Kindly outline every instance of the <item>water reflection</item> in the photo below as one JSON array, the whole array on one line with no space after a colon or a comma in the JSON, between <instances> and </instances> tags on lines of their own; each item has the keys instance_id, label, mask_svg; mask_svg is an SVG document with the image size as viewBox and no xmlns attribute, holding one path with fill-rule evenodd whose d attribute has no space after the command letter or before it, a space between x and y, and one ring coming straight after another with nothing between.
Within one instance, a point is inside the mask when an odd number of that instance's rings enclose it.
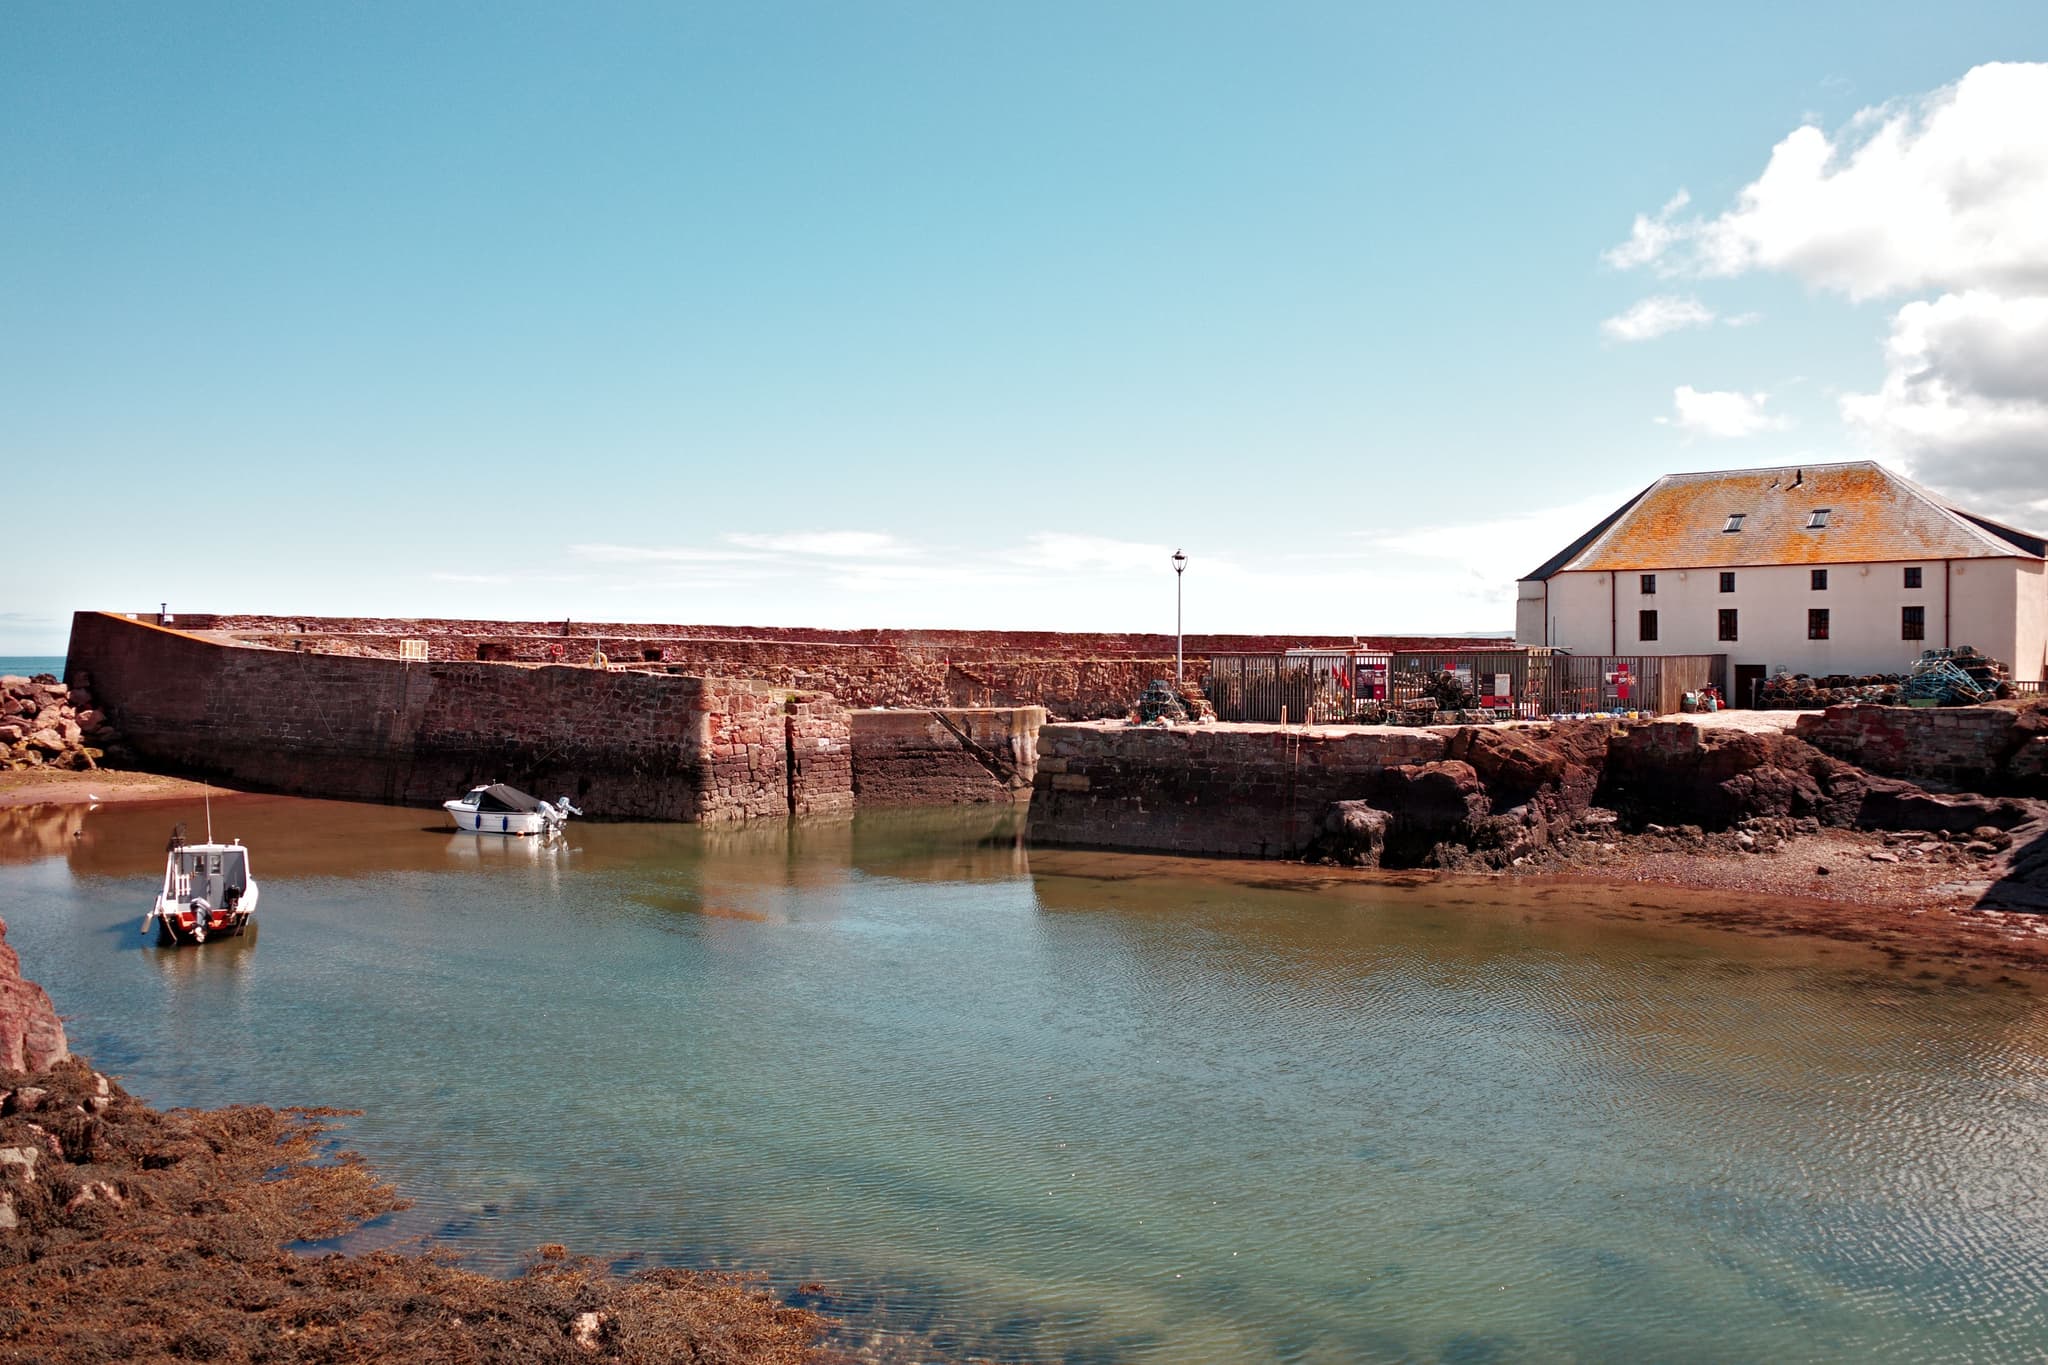
<instances>
[{"instance_id":1,"label":"water reflection","mask_svg":"<svg viewBox=\"0 0 2048 1365\"><path fill-rule=\"evenodd\" d=\"M419 1203L373 1236L436 1235L503 1269L547 1239L631 1261L768 1267L784 1290L822 1280L825 1305L923 1358L1174 1361L1738 1357L2027 1359L2048 1348L2048 1222L2034 1193L2048 1172L2048 1027L2035 994L1927 980L1832 944L1727 938L1572 891L1414 884L1022 846L1020 812L1007 808L724 827L572 825L554 845L430 830L419 811L264 799L214 803L216 829L249 841L264 888L262 947L239 939L166 953L131 943L175 810L103 811L0 824L0 883L16 947L72 1019L75 1044L158 1101L324 1103L365 1109L350 1136Z\"/></svg>"}]
</instances>

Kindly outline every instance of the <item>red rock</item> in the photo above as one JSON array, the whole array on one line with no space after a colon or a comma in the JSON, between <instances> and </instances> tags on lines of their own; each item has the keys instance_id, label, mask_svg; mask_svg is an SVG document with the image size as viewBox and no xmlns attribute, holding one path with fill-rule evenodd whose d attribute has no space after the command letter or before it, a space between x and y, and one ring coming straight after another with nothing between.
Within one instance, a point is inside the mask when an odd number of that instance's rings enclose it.
<instances>
[{"instance_id":1,"label":"red rock","mask_svg":"<svg viewBox=\"0 0 2048 1365\"><path fill-rule=\"evenodd\" d=\"M18 954L5 941L5 922L0 920L0 1069L39 1073L69 1055L65 1032L47 994L36 984L21 977Z\"/></svg>"}]
</instances>

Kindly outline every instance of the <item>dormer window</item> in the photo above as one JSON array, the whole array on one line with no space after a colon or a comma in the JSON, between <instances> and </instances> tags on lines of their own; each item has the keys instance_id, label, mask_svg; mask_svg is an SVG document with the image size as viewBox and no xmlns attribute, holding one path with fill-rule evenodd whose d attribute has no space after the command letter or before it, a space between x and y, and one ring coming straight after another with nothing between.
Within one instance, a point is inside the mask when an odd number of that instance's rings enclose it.
<instances>
[{"instance_id":1,"label":"dormer window","mask_svg":"<svg viewBox=\"0 0 2048 1365\"><path fill-rule=\"evenodd\" d=\"M1725 533L1741 532L1746 513L1733 513L1728 515L1727 521L1723 528Z\"/></svg>"},{"instance_id":2,"label":"dormer window","mask_svg":"<svg viewBox=\"0 0 2048 1365\"><path fill-rule=\"evenodd\" d=\"M1811 511L1806 525L1806 529L1821 529L1826 527L1831 512L1831 508L1816 508Z\"/></svg>"}]
</instances>

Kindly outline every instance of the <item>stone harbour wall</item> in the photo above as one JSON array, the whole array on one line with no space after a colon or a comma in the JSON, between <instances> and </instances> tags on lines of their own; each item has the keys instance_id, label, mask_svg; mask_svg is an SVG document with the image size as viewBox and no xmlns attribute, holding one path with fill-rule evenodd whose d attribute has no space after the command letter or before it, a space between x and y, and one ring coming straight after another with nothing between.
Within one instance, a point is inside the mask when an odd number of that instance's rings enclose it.
<instances>
[{"instance_id":1,"label":"stone harbour wall","mask_svg":"<svg viewBox=\"0 0 2048 1365\"><path fill-rule=\"evenodd\" d=\"M483 781L506 781L547 799L566 794L593 817L714 821L787 814L798 798L806 810L846 809L852 802L844 711L829 699L748 681L570 668L325 656L238 646L101 613L79 613L74 620L68 669L94 679L96 699L136 754L150 764L259 790L432 806ZM793 774L789 749L799 730L809 746Z\"/></svg>"},{"instance_id":2,"label":"stone harbour wall","mask_svg":"<svg viewBox=\"0 0 2048 1365\"><path fill-rule=\"evenodd\" d=\"M1163 634L881 629L867 630L576 622L501 622L480 620L292 617L177 613L174 625L183 631L288 650L347 656L396 657L402 638L423 641L430 661L590 665L601 651L606 661L702 676L737 676L831 694L854 707L955 707L1041 705L1063 719L1121 717L1149 682L1173 675L1175 636ZM1210 652L1275 652L1293 648L1472 648L1473 639L1331 635L1196 635L1185 637L1186 676L1199 683L1206 676Z\"/></svg>"},{"instance_id":3,"label":"stone harbour wall","mask_svg":"<svg viewBox=\"0 0 2048 1365\"><path fill-rule=\"evenodd\" d=\"M1296 856L1315 840L1319 820L1330 803L1370 797L1386 771L1401 765L1433 763L1446 755L1449 731L1335 727L1304 731L1265 726L1219 724L1161 729L1105 723L1046 724L1039 732L1039 762L1030 811L1029 838L1038 843L1264 858Z\"/></svg>"},{"instance_id":4,"label":"stone harbour wall","mask_svg":"<svg viewBox=\"0 0 2048 1365\"><path fill-rule=\"evenodd\" d=\"M1038 738L1046 719L1043 707L1022 707L861 710L852 712L852 786L861 806L957 804L1016 801L1028 798L1038 766Z\"/></svg>"},{"instance_id":5,"label":"stone harbour wall","mask_svg":"<svg viewBox=\"0 0 2048 1365\"><path fill-rule=\"evenodd\" d=\"M1820 715L1801 716L1794 725L1797 737L1833 756L1875 773L1979 791L2003 791L2048 796L2048 710L2039 703L1920 708L1862 704L1828 706Z\"/></svg>"},{"instance_id":6,"label":"stone harbour wall","mask_svg":"<svg viewBox=\"0 0 2048 1365\"><path fill-rule=\"evenodd\" d=\"M753 680L563 666L325 654L245 646L102 613L79 613L74 622L69 669L98 676L109 718L118 720L136 756L153 766L215 778L230 785L305 795L431 806L484 781L505 781L549 800L565 795L593 818L705 821L846 814L860 801L875 804L949 804L1018 799L1034 775L1041 708L946 708L851 713L835 696Z\"/></svg>"}]
</instances>

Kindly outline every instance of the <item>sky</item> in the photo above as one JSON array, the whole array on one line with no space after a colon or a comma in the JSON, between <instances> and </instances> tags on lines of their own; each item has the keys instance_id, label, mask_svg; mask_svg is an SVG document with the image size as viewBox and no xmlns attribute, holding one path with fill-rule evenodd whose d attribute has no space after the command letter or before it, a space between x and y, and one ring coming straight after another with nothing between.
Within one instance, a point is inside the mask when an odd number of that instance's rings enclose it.
<instances>
[{"instance_id":1,"label":"sky","mask_svg":"<svg viewBox=\"0 0 2048 1365\"><path fill-rule=\"evenodd\" d=\"M2004 520L2048 528L2048 15L2028 3L1634 6L1117 3L114 4L15 0L0 21L0 653L60 652L76 608L810 625L1172 630L1174 548L1189 556L1180 608L1188 631L1444 633L1512 630L1515 579L1663 472L1875 457Z\"/></svg>"}]
</instances>

